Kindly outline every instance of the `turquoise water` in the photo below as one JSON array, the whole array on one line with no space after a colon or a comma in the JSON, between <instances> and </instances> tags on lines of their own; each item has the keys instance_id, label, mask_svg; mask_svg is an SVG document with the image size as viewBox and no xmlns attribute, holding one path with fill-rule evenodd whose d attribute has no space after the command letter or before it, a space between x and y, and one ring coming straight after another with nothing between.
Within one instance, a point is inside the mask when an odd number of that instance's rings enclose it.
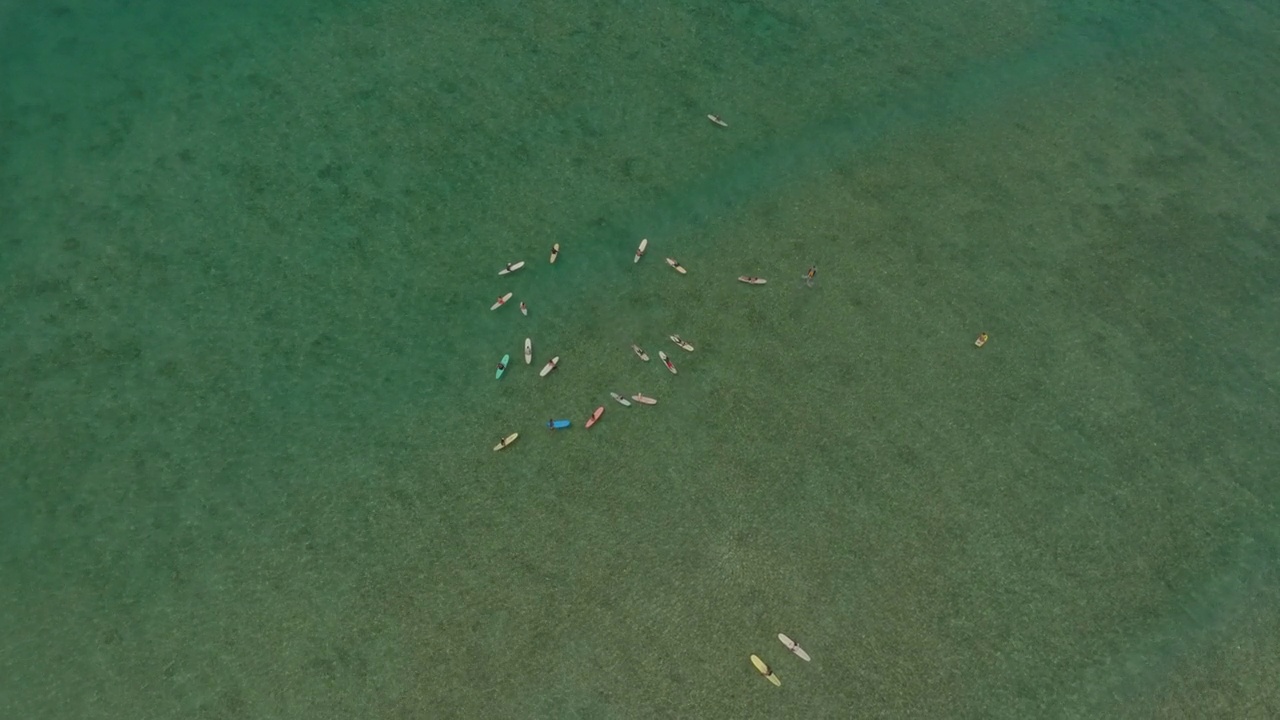
<instances>
[{"instance_id":1,"label":"turquoise water","mask_svg":"<svg viewBox=\"0 0 1280 720\"><path fill-rule=\"evenodd\" d=\"M0 209L3 394L0 398L0 718L1265 717L1280 712L1277 434L1280 429L1280 216L1277 200L1280 17L1268 5L1237 0L1140 6L1081 2L683 3L175 3L0 0ZM749 666L752 652L773 665L784 685L774 689ZM618 407L608 392L657 396L655 407ZM814 661L791 658L774 636L796 637ZM492 371L504 352L518 358L500 382ZM548 417L573 418L572 431L548 433ZM535 371L554 353L562 367L544 380ZM529 267L505 279L496 270L521 258ZM536 343L532 368L520 359L524 336ZM675 332L698 347L686 354L665 339ZM770 278L762 288L734 282L741 273ZM595 406L607 406L599 426L580 427ZM629 352L635 341L656 357L646 366ZM659 348L672 354L678 377L656 362ZM519 431L516 445L494 454L498 438ZM640 237L651 238L647 258L631 262ZM487 310L507 290L513 306Z\"/></svg>"}]
</instances>

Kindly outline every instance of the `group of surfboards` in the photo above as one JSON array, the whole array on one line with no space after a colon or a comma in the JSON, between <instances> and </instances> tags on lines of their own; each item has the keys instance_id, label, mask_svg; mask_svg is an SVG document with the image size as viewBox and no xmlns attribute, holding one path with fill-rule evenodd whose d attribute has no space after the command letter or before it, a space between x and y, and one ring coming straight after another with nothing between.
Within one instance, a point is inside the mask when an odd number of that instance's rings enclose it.
<instances>
[{"instance_id":1,"label":"group of surfboards","mask_svg":"<svg viewBox=\"0 0 1280 720\"><path fill-rule=\"evenodd\" d=\"M629 408L633 402L643 405L656 405L657 399L638 392L628 398L616 392L610 392L610 397L621 405ZM694 346L678 334L673 334L668 337L676 346L687 352L694 352ZM557 369L561 357L553 356L541 369L539 375L544 378ZM508 263L498 272L498 276L507 276L525 267L524 260L513 263ZM589 429L600 420L606 408L602 405L594 410L583 425ZM519 438L519 432L514 432L501 439L493 449L498 451L508 447ZM504 354L495 371L495 379L501 379L509 366L511 354ZM545 425L552 430L561 430L571 426L571 420L551 418ZM659 358L670 373L678 375L678 370L671 358L663 351L658 351ZM524 358L526 366L533 363L533 345L531 337L526 337L524 344ZM493 312L506 305L513 298L514 292L508 292L496 299L490 308ZM639 263L647 251L649 239L643 238L634 254L633 263ZM739 281L751 285L763 285L768 281L758 276L738 276ZM666 264L682 275L687 274L687 269L672 257L666 257ZM631 349L641 361L650 362L650 355L638 345L632 344ZM560 243L554 243L549 258L550 265L556 263L560 252ZM519 307L522 314L528 316L529 310L526 302L520 302Z\"/></svg>"},{"instance_id":2,"label":"group of surfboards","mask_svg":"<svg viewBox=\"0 0 1280 720\"><path fill-rule=\"evenodd\" d=\"M781 685L781 681L769 665L753 653L750 657L751 662L759 673L777 687ZM780 633L777 636L778 640L794 655L807 662L811 661L810 656L800 645L784 634Z\"/></svg>"}]
</instances>

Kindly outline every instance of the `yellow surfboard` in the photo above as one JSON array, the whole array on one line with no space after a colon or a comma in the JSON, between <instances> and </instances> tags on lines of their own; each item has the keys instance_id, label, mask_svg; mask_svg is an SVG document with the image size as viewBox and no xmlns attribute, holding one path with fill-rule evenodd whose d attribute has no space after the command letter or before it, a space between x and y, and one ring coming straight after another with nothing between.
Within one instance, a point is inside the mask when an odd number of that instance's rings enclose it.
<instances>
[{"instance_id":1,"label":"yellow surfboard","mask_svg":"<svg viewBox=\"0 0 1280 720\"><path fill-rule=\"evenodd\" d=\"M518 433L512 433L506 437L494 447L494 451L498 451L506 447L507 447L517 439L519 435Z\"/></svg>"},{"instance_id":2,"label":"yellow surfboard","mask_svg":"<svg viewBox=\"0 0 1280 720\"><path fill-rule=\"evenodd\" d=\"M772 671L759 657L753 654L750 658L757 671L776 686L781 686L780 680Z\"/></svg>"}]
</instances>

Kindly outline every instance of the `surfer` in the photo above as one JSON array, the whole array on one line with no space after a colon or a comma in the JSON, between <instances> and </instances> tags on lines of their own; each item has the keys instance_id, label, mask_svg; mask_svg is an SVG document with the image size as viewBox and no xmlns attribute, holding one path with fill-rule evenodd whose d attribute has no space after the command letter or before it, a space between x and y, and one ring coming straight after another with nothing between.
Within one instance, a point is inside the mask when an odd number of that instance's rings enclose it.
<instances>
[{"instance_id":1,"label":"surfer","mask_svg":"<svg viewBox=\"0 0 1280 720\"><path fill-rule=\"evenodd\" d=\"M805 274L804 279L808 287L813 287L816 275L816 266L811 266Z\"/></svg>"},{"instance_id":2,"label":"surfer","mask_svg":"<svg viewBox=\"0 0 1280 720\"><path fill-rule=\"evenodd\" d=\"M503 371L507 368L503 362L499 362L498 364L497 362L497 370L499 371Z\"/></svg>"}]
</instances>

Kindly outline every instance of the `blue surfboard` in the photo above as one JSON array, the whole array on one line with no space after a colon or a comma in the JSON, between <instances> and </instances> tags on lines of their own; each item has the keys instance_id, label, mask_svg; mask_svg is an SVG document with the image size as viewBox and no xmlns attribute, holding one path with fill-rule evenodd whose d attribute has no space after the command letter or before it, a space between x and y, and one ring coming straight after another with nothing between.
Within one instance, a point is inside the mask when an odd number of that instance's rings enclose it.
<instances>
[{"instance_id":1,"label":"blue surfboard","mask_svg":"<svg viewBox=\"0 0 1280 720\"><path fill-rule=\"evenodd\" d=\"M569 427L572 421L565 419L553 420L547 422L547 427L551 429L563 429Z\"/></svg>"}]
</instances>

